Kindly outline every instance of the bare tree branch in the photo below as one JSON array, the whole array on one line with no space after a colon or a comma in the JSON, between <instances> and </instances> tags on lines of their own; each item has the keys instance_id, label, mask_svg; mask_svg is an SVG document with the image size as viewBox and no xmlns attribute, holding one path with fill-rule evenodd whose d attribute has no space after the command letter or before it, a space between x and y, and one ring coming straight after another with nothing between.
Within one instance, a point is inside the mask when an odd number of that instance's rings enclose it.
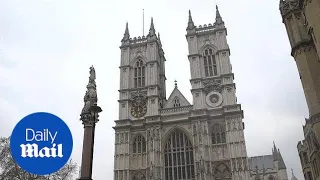
<instances>
[{"instance_id":1,"label":"bare tree branch","mask_svg":"<svg viewBox=\"0 0 320 180\"><path fill-rule=\"evenodd\" d=\"M77 164L71 160L62 168L57 172L46 176L42 176L29 173L25 171L20 167L16 164L12 157L10 149L10 136L9 138L5 137L0 137L0 180L72 180L77 170Z\"/></svg>"}]
</instances>

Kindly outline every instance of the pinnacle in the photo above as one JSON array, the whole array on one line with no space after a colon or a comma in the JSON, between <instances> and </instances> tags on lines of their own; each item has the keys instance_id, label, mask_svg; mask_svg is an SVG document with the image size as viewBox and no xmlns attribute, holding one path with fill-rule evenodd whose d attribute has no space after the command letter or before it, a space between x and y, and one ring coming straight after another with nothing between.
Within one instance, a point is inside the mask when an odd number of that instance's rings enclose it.
<instances>
[{"instance_id":1,"label":"pinnacle","mask_svg":"<svg viewBox=\"0 0 320 180\"><path fill-rule=\"evenodd\" d=\"M187 29L193 29L195 27L194 24L193 20L192 19L191 11L189 9L189 14L188 25Z\"/></svg>"},{"instance_id":2,"label":"pinnacle","mask_svg":"<svg viewBox=\"0 0 320 180\"><path fill-rule=\"evenodd\" d=\"M154 24L153 21L153 17L151 17L151 22L148 36L150 37L156 35L155 32Z\"/></svg>"},{"instance_id":3,"label":"pinnacle","mask_svg":"<svg viewBox=\"0 0 320 180\"><path fill-rule=\"evenodd\" d=\"M224 24L224 21L223 21L219 11L218 5L216 5L216 15L215 22L217 25Z\"/></svg>"},{"instance_id":4,"label":"pinnacle","mask_svg":"<svg viewBox=\"0 0 320 180\"><path fill-rule=\"evenodd\" d=\"M162 46L162 45L160 37L160 33L158 31L158 39L160 46L161 48Z\"/></svg>"},{"instance_id":5,"label":"pinnacle","mask_svg":"<svg viewBox=\"0 0 320 180\"><path fill-rule=\"evenodd\" d=\"M130 37L128 25L128 22L126 22L126 26L124 35L122 41L125 41L129 39Z\"/></svg>"},{"instance_id":6,"label":"pinnacle","mask_svg":"<svg viewBox=\"0 0 320 180\"><path fill-rule=\"evenodd\" d=\"M154 28L153 17L151 17L151 21L150 30L154 30Z\"/></svg>"},{"instance_id":7,"label":"pinnacle","mask_svg":"<svg viewBox=\"0 0 320 180\"><path fill-rule=\"evenodd\" d=\"M216 5L216 18L221 18L221 16L219 10L218 5Z\"/></svg>"}]
</instances>

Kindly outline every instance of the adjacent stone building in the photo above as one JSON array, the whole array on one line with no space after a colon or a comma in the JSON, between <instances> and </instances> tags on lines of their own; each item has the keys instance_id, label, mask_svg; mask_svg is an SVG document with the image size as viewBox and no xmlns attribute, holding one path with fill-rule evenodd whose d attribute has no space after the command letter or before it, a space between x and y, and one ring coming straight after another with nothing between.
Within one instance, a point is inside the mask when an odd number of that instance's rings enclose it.
<instances>
[{"instance_id":1,"label":"adjacent stone building","mask_svg":"<svg viewBox=\"0 0 320 180\"><path fill-rule=\"evenodd\" d=\"M252 180L288 180L287 171L286 166L279 149L276 148L275 143L274 146L272 150L272 154L268 155L260 156L249 157L248 161L251 179Z\"/></svg>"},{"instance_id":2,"label":"adjacent stone building","mask_svg":"<svg viewBox=\"0 0 320 180\"><path fill-rule=\"evenodd\" d=\"M235 85L230 60L230 51L227 41L227 30L217 7L215 22L204 25L195 26L190 13L187 27L186 39L188 44L189 54L186 58L186 62L190 64L191 77L190 81L193 104L189 102L179 90L177 84L167 100L166 95L165 57L159 34L157 36L154 23L152 19L148 35L135 38L130 38L128 23L122 40L121 51L119 106L119 118L116 122L115 135L114 180L211 180L215 179L228 180L249 180L250 176L244 134L243 111L237 102Z\"/></svg>"},{"instance_id":3,"label":"adjacent stone building","mask_svg":"<svg viewBox=\"0 0 320 180\"><path fill-rule=\"evenodd\" d=\"M320 58L320 0L280 0L280 10L284 24L286 28L292 49L291 54L294 58L296 62L300 76L306 99L309 111L309 118L306 119L306 123L303 129L305 140L298 143L298 149L305 179L307 180L320 179L320 145L319 147L320 139Z\"/></svg>"}]
</instances>

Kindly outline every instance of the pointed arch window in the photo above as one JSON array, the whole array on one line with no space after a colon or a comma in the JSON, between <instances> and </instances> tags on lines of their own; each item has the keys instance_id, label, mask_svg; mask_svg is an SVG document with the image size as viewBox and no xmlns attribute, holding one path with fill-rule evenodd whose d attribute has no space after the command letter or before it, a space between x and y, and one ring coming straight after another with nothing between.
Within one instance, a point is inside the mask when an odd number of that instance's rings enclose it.
<instances>
[{"instance_id":1,"label":"pointed arch window","mask_svg":"<svg viewBox=\"0 0 320 180\"><path fill-rule=\"evenodd\" d=\"M146 153L146 143L145 139L142 135L138 135L134 138L133 143L133 154L139 154Z\"/></svg>"},{"instance_id":2,"label":"pointed arch window","mask_svg":"<svg viewBox=\"0 0 320 180\"><path fill-rule=\"evenodd\" d=\"M173 107L180 107L180 100L177 96L175 99L174 97L173 103Z\"/></svg>"},{"instance_id":3,"label":"pointed arch window","mask_svg":"<svg viewBox=\"0 0 320 180\"><path fill-rule=\"evenodd\" d=\"M203 57L204 65L205 75L206 77L215 76L217 75L217 65L214 52L212 48L207 48L203 53Z\"/></svg>"},{"instance_id":4,"label":"pointed arch window","mask_svg":"<svg viewBox=\"0 0 320 180\"><path fill-rule=\"evenodd\" d=\"M226 143L226 131L224 126L220 124L215 124L212 129L211 135L212 143L213 144L219 144Z\"/></svg>"},{"instance_id":5,"label":"pointed arch window","mask_svg":"<svg viewBox=\"0 0 320 180\"><path fill-rule=\"evenodd\" d=\"M135 88L144 87L145 85L145 66L142 60L140 59L135 63L134 72L134 86Z\"/></svg>"},{"instance_id":6,"label":"pointed arch window","mask_svg":"<svg viewBox=\"0 0 320 180\"><path fill-rule=\"evenodd\" d=\"M194 164L193 148L191 142L186 135L182 132L178 130L176 130L171 134L166 142L164 151L165 165L165 179L168 180L191 180L195 179Z\"/></svg>"}]
</instances>

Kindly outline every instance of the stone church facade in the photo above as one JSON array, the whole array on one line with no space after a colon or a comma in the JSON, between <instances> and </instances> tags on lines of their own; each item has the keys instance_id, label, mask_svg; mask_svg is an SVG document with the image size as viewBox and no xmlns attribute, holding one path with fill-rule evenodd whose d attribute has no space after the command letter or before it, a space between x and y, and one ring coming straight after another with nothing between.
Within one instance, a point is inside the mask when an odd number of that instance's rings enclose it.
<instances>
[{"instance_id":1,"label":"stone church facade","mask_svg":"<svg viewBox=\"0 0 320 180\"><path fill-rule=\"evenodd\" d=\"M165 57L159 34L157 35L152 18L148 36L131 38L127 24L120 48L121 52L119 101L119 118L116 122L115 133L114 180L210 180L214 179L229 180L247 180L251 179L245 142L244 133L243 113L241 105L237 103L235 83L230 60L230 51L227 41L227 30L217 7L216 12L216 18L213 24L195 26L190 11L186 35L189 51L188 60L190 64L192 105L179 90L177 84L167 100L166 95ZM276 179L286 179L277 176Z\"/></svg>"}]
</instances>

